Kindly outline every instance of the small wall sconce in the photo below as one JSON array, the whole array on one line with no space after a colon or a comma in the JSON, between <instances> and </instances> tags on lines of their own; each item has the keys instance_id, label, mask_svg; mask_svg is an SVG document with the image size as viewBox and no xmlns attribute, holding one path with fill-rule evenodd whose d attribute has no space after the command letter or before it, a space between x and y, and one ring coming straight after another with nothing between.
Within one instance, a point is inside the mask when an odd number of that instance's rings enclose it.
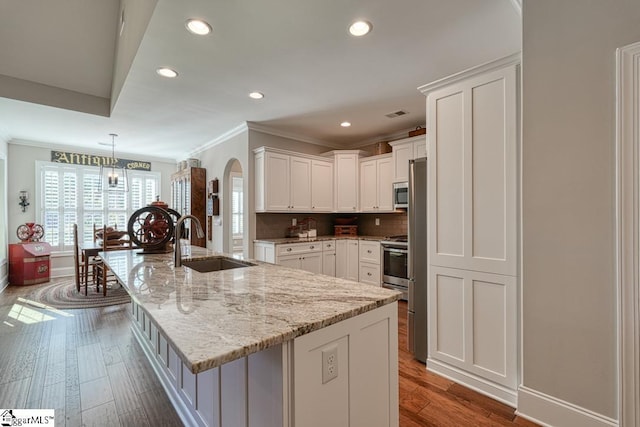
<instances>
[{"instance_id":1,"label":"small wall sconce","mask_svg":"<svg viewBox=\"0 0 640 427\"><path fill-rule=\"evenodd\" d=\"M29 198L29 193L26 191L20 191L19 196L19 204L22 208L22 212L26 212L26 208L31 204L28 202Z\"/></svg>"}]
</instances>

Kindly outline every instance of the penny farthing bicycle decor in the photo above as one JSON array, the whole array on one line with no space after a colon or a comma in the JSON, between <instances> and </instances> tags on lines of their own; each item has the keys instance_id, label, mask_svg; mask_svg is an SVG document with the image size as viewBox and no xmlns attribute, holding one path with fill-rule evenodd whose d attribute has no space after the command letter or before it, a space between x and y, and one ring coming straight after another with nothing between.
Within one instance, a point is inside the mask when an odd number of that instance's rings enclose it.
<instances>
[{"instance_id":1,"label":"penny farthing bicycle decor","mask_svg":"<svg viewBox=\"0 0 640 427\"><path fill-rule=\"evenodd\" d=\"M18 226L16 232L17 236L23 243L32 242L39 242L44 236L44 229L42 225L30 222Z\"/></svg>"},{"instance_id":2,"label":"penny farthing bicycle decor","mask_svg":"<svg viewBox=\"0 0 640 427\"><path fill-rule=\"evenodd\" d=\"M141 254L167 253L172 251L172 245L174 238L175 223L181 215L178 212L169 208L164 202L156 201L150 205L137 210L132 215L129 219L127 229L132 242L137 246L143 248Z\"/></svg>"}]
</instances>

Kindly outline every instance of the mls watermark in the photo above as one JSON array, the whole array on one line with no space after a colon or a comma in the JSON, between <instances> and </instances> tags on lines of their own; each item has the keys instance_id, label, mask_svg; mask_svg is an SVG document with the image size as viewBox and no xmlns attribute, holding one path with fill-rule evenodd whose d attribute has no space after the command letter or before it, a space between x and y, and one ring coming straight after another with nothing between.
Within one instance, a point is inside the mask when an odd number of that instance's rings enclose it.
<instances>
[{"instance_id":1,"label":"mls watermark","mask_svg":"<svg viewBox=\"0 0 640 427\"><path fill-rule=\"evenodd\" d=\"M6 427L21 426L55 426L54 409L0 409L0 426Z\"/></svg>"}]
</instances>

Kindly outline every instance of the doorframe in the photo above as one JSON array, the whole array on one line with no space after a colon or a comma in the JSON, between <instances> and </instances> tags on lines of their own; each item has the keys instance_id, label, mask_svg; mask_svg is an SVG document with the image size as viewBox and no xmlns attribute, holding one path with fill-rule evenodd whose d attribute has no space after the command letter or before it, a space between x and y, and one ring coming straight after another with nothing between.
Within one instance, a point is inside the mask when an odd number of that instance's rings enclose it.
<instances>
[{"instance_id":1,"label":"doorframe","mask_svg":"<svg viewBox=\"0 0 640 427\"><path fill-rule=\"evenodd\" d=\"M640 405L636 404L640 399L640 209L640 42L619 48L616 52L616 232L616 268L618 323L618 419L621 426L640 426Z\"/></svg>"}]
</instances>

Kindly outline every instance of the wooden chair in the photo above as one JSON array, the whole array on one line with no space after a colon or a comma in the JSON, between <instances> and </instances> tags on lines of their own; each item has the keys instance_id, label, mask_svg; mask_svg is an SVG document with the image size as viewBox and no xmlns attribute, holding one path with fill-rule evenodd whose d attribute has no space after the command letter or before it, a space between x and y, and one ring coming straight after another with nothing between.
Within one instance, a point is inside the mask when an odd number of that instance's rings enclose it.
<instances>
[{"instance_id":1,"label":"wooden chair","mask_svg":"<svg viewBox=\"0 0 640 427\"><path fill-rule=\"evenodd\" d=\"M79 293L82 286L85 288L85 295L88 295L88 280L84 279L88 276L87 272L91 271L91 276L94 282L96 279L96 269L99 261L92 259L83 259L80 250L78 238L78 229L77 224L73 224L74 254L74 268L76 288Z\"/></svg>"},{"instance_id":2,"label":"wooden chair","mask_svg":"<svg viewBox=\"0 0 640 427\"><path fill-rule=\"evenodd\" d=\"M108 232L103 231L102 240L102 251L104 252L118 250L133 249L132 242L130 239L123 240L121 234L115 230L112 233L120 237L116 239L111 239ZM96 286L98 292L101 285L105 297L109 283L118 283L117 279L105 264L101 261L98 266L98 278ZM108 230L106 224L101 230Z\"/></svg>"}]
</instances>

